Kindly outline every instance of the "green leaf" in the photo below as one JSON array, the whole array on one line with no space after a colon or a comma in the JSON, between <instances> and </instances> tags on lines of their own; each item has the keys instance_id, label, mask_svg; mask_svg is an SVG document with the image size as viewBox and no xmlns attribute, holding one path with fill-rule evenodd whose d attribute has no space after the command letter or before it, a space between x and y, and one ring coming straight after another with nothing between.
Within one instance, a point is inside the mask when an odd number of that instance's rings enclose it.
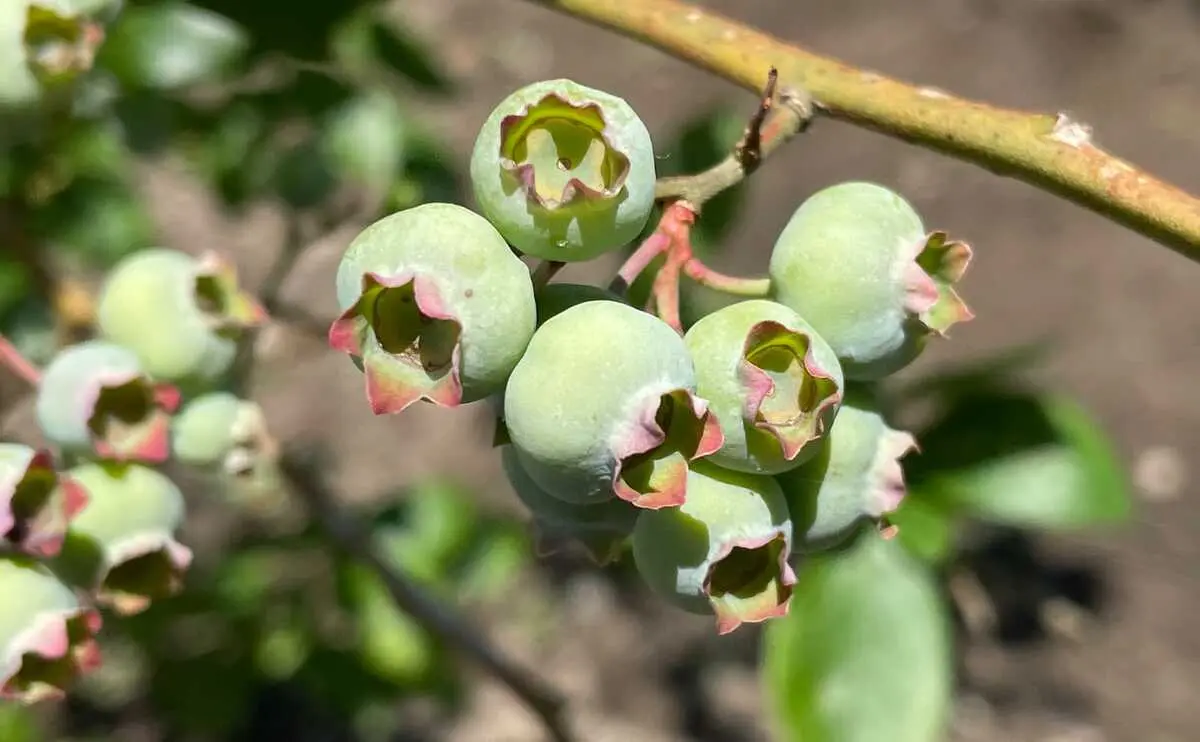
<instances>
[{"instance_id":1,"label":"green leaf","mask_svg":"<svg viewBox=\"0 0 1200 742\"><path fill-rule=\"evenodd\" d=\"M406 684L415 682L431 671L435 656L435 647L431 638L413 618L399 609L381 579L367 567L347 562L343 567L344 588L356 630L356 647L363 664L378 677L392 683Z\"/></svg>"},{"instance_id":2,"label":"green leaf","mask_svg":"<svg viewBox=\"0 0 1200 742\"><path fill-rule=\"evenodd\" d=\"M816 557L802 565L788 615L767 624L762 671L782 741L795 742L937 742L946 722L952 694L952 664L949 620L931 572L896 543L867 532L845 551Z\"/></svg>"},{"instance_id":3,"label":"green leaf","mask_svg":"<svg viewBox=\"0 0 1200 742\"><path fill-rule=\"evenodd\" d=\"M124 11L112 28L100 55L100 64L108 69L127 87L163 90L177 89L217 79L235 64L248 48L249 39L244 30L224 16L181 2L168 2L162 4L131 7Z\"/></svg>"},{"instance_id":4,"label":"green leaf","mask_svg":"<svg viewBox=\"0 0 1200 742\"><path fill-rule=\"evenodd\" d=\"M455 90L455 83L439 70L431 50L420 40L398 24L378 19L370 26L370 38L379 61L400 74L419 89L427 93L448 94Z\"/></svg>"},{"instance_id":5,"label":"green leaf","mask_svg":"<svg viewBox=\"0 0 1200 742\"><path fill-rule=\"evenodd\" d=\"M123 183L80 178L35 215L37 225L56 247L81 256L90 267L107 267L128 253L145 247L153 242L155 234L154 222L146 210L144 202Z\"/></svg>"},{"instance_id":6,"label":"green leaf","mask_svg":"<svg viewBox=\"0 0 1200 742\"><path fill-rule=\"evenodd\" d=\"M0 257L0 318L5 317L13 309L28 297L32 288L31 278L28 270L25 265L5 257Z\"/></svg>"},{"instance_id":7,"label":"green leaf","mask_svg":"<svg viewBox=\"0 0 1200 742\"><path fill-rule=\"evenodd\" d=\"M928 429L918 436L924 454L914 457L907 471L911 482L930 500L949 510L1004 524L1050 528L1070 528L1120 522L1128 518L1132 504L1127 479L1112 446L1098 425L1081 406L1063 397L1013 391L996 391L962 396Z\"/></svg>"},{"instance_id":8,"label":"green leaf","mask_svg":"<svg viewBox=\"0 0 1200 742\"><path fill-rule=\"evenodd\" d=\"M359 94L336 109L329 118L322 136L323 148L333 167L342 176L358 182L375 192L386 192L387 187L399 176L404 159L404 148L406 143L405 120L395 97L384 90L370 90Z\"/></svg>"},{"instance_id":9,"label":"green leaf","mask_svg":"<svg viewBox=\"0 0 1200 742\"><path fill-rule=\"evenodd\" d=\"M898 510L888 516L888 522L898 528L898 540L912 554L930 563L939 563L948 557L954 546L954 523L952 515L911 488Z\"/></svg>"}]
</instances>

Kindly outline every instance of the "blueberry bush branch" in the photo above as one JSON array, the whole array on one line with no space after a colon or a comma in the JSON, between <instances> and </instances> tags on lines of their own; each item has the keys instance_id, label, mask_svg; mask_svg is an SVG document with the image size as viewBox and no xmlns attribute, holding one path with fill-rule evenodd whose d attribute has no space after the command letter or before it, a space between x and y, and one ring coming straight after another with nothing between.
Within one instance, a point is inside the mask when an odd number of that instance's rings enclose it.
<instances>
[{"instance_id":1,"label":"blueberry bush branch","mask_svg":"<svg viewBox=\"0 0 1200 742\"><path fill-rule=\"evenodd\" d=\"M379 576L395 604L433 634L506 685L541 722L553 742L570 742L575 738L568 729L565 701L558 692L499 652L482 639L479 632L433 600L401 571L393 567L377 551L367 530L338 507L334 496L323 481L321 473L307 463L308 457L286 452L279 461L280 471L289 487L301 499L332 540L346 555L367 566Z\"/></svg>"},{"instance_id":2,"label":"blueberry bush branch","mask_svg":"<svg viewBox=\"0 0 1200 742\"><path fill-rule=\"evenodd\" d=\"M1158 242L1194 261L1200 261L1200 199L1093 144L1090 128L1064 114L1033 113L1001 108L947 94L940 90L909 84L807 50L710 11L676 0L530 0L536 3L633 37L749 89L758 90L765 69L778 67L781 84L798 86L811 93L817 113L858 125L982 166L992 172L1028 182L1093 211Z\"/></svg>"},{"instance_id":3,"label":"blueberry bush branch","mask_svg":"<svg viewBox=\"0 0 1200 742\"><path fill-rule=\"evenodd\" d=\"M670 325L682 331L679 309L680 276L684 275L700 284L724 293L747 298L766 297L770 288L770 279L733 277L715 271L694 256L690 238L690 229L707 201L740 182L756 170L763 161L795 135L805 130L812 119L811 101L806 93L794 88L777 89L779 73L771 67L761 97L741 138L722 162L699 174L661 178L656 183L655 198L667 204L655 230L622 265L610 287L613 291L624 291L659 255L665 255L665 260L655 277L648 306Z\"/></svg>"}]
</instances>

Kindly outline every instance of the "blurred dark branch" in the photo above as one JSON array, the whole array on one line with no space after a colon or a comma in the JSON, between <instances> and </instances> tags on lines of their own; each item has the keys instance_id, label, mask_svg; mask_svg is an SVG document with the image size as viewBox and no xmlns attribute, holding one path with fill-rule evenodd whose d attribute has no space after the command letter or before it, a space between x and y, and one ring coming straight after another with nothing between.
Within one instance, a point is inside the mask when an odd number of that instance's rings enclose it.
<instances>
[{"instance_id":1,"label":"blurred dark branch","mask_svg":"<svg viewBox=\"0 0 1200 742\"><path fill-rule=\"evenodd\" d=\"M982 166L992 172L1021 180L1086 208L1158 242L1200 263L1200 199L1093 144L1090 128L1064 114L1042 114L1002 108L950 95L943 91L911 84L811 52L704 8L675 0L530 0L535 3L632 37L756 92L767 68L778 67L781 86L795 85L812 93L817 112Z\"/></svg>"},{"instance_id":2,"label":"blurred dark branch","mask_svg":"<svg viewBox=\"0 0 1200 742\"><path fill-rule=\"evenodd\" d=\"M329 489L312 457L289 451L280 458L280 470L289 487L299 496L339 549L347 555L372 569L384 583L395 604L432 634L505 684L542 723L550 739L556 742L572 742L575 738L568 729L565 698L531 672L521 667L489 644L479 631L468 625L463 619L435 601L403 573L385 560L375 548L369 531L338 507L336 497Z\"/></svg>"}]
</instances>

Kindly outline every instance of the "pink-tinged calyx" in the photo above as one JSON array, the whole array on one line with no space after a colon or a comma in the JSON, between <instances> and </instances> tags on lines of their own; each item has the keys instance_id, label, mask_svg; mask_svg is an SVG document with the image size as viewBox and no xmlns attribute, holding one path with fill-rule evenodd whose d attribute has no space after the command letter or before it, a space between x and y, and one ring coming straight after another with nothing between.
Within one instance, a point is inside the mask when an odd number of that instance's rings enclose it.
<instances>
[{"instance_id":1,"label":"pink-tinged calyx","mask_svg":"<svg viewBox=\"0 0 1200 742\"><path fill-rule=\"evenodd\" d=\"M812 349L813 342L810 336L773 321L765 321L755 324L747 334L738 371L745 391L743 411L744 420L776 438L785 461L792 461L807 444L823 435L828 429L843 397L843 393L835 376L820 365Z\"/></svg>"},{"instance_id":2,"label":"pink-tinged calyx","mask_svg":"<svg viewBox=\"0 0 1200 742\"><path fill-rule=\"evenodd\" d=\"M787 558L790 550L787 535L781 530L764 537L733 540L724 544L711 563L702 588L717 618L718 634L730 633L745 623L756 623L786 615L797 578Z\"/></svg>"},{"instance_id":3,"label":"pink-tinged calyx","mask_svg":"<svg viewBox=\"0 0 1200 742\"><path fill-rule=\"evenodd\" d=\"M637 418L619 430L613 446L615 469L613 476L614 495L638 507L650 509L678 506L686 501L688 462L713 454L724 444L724 437L717 419L710 410L707 402L686 389L678 389L660 395L647 398L637 411Z\"/></svg>"},{"instance_id":4,"label":"pink-tinged calyx","mask_svg":"<svg viewBox=\"0 0 1200 742\"><path fill-rule=\"evenodd\" d=\"M518 112L503 118L500 125L500 165L513 189L521 189L530 202L545 210L552 210L581 203L614 199L620 196L630 169L630 159L619 150L608 135L608 127L602 107L592 101L576 104L555 94L549 94Z\"/></svg>"},{"instance_id":5,"label":"pink-tinged calyx","mask_svg":"<svg viewBox=\"0 0 1200 742\"><path fill-rule=\"evenodd\" d=\"M80 675L98 667L101 659L98 644L95 638L101 627L102 619L98 612L91 608L81 607L71 612L46 612L37 616L25 631L17 635L8 647L0 647L0 701L9 700L28 704L64 697L66 688Z\"/></svg>"},{"instance_id":6,"label":"pink-tinged calyx","mask_svg":"<svg viewBox=\"0 0 1200 742\"><path fill-rule=\"evenodd\" d=\"M406 271L391 276L370 272L363 274L360 298L331 325L328 344L334 349L362 359L368 401L375 415L396 414L421 399L443 407L456 407L462 403L461 360L461 324L443 301L435 283L426 276Z\"/></svg>"},{"instance_id":7,"label":"pink-tinged calyx","mask_svg":"<svg viewBox=\"0 0 1200 742\"><path fill-rule=\"evenodd\" d=\"M24 28L23 43L30 68L44 85L66 82L92 69L97 51L105 38L104 27L98 23L76 16L62 15L43 4L30 3L26 15Z\"/></svg>"},{"instance_id":8,"label":"pink-tinged calyx","mask_svg":"<svg viewBox=\"0 0 1200 742\"><path fill-rule=\"evenodd\" d=\"M105 558L106 564L101 567L99 584L95 589L95 601L121 615L133 615L146 609L154 600L166 598L177 593L182 586L184 576L193 558L191 550L174 539L169 533L147 533L125 540L118 545L110 546Z\"/></svg>"},{"instance_id":9,"label":"pink-tinged calyx","mask_svg":"<svg viewBox=\"0 0 1200 742\"><path fill-rule=\"evenodd\" d=\"M904 276L905 286L905 310L919 321L932 333L943 337L954 324L973 320L973 313L955 290L955 286L964 274L972 257L972 250L966 243L949 240L946 233L934 231L913 245L911 259L906 265Z\"/></svg>"},{"instance_id":10,"label":"pink-tinged calyx","mask_svg":"<svg viewBox=\"0 0 1200 742\"><path fill-rule=\"evenodd\" d=\"M268 318L265 308L248 292L241 288L236 268L232 262L215 252L209 252L198 260L194 290L194 298L197 306L204 315L212 330L235 338L246 330L261 326Z\"/></svg>"},{"instance_id":11,"label":"pink-tinged calyx","mask_svg":"<svg viewBox=\"0 0 1200 742\"><path fill-rule=\"evenodd\" d=\"M113 373L98 375L89 391L87 406L87 425L95 452L102 457L119 462L159 463L167 460L170 453L170 430L171 416L180 404L180 395L176 388L168 384L153 382L143 375L135 373Z\"/></svg>"},{"instance_id":12,"label":"pink-tinged calyx","mask_svg":"<svg viewBox=\"0 0 1200 742\"><path fill-rule=\"evenodd\" d=\"M868 499L864 508L866 515L876 519L893 512L899 508L907 492L901 458L912 452L920 452L915 436L907 432L886 428L879 441L875 458L867 475Z\"/></svg>"},{"instance_id":13,"label":"pink-tinged calyx","mask_svg":"<svg viewBox=\"0 0 1200 742\"><path fill-rule=\"evenodd\" d=\"M54 468L52 456L46 451L36 451L23 469L15 468L7 472L0 472L0 537L24 552L38 557L53 557L60 551L69 522L84 508L88 500L86 491L70 477L58 474Z\"/></svg>"}]
</instances>

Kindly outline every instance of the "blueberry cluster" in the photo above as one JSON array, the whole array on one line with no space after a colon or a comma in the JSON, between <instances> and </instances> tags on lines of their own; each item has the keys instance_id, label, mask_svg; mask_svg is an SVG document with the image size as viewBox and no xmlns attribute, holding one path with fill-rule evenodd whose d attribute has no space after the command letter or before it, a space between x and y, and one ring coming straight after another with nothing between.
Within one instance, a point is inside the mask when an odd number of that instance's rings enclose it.
<instances>
[{"instance_id":1,"label":"blueberry cluster","mask_svg":"<svg viewBox=\"0 0 1200 742\"><path fill-rule=\"evenodd\" d=\"M47 448L0 443L0 674L0 698L29 702L60 694L73 678L100 661L95 639L101 623L101 608L131 615L177 590L193 555L176 537L186 515L183 494L161 466L171 460L237 477L270 465L274 449L258 407L218 388L234 364L238 341L266 317L256 301L240 290L232 266L214 256L196 257L169 249L149 249L130 255L109 273L97 304L99 337L62 349L42 371L35 403L36 418Z\"/></svg>"},{"instance_id":2,"label":"blueberry cluster","mask_svg":"<svg viewBox=\"0 0 1200 742\"><path fill-rule=\"evenodd\" d=\"M503 100L486 120L474 146L470 170L478 211L447 203L425 204L387 216L359 233L344 254L335 283L342 313L330 329L330 346L349 354L364 374L366 399L375 414L398 413L420 400L449 408L489 398L501 412L498 438L505 472L541 535L574 538L603 563L630 549L638 569L651 589L684 610L715 615L720 633L786 613L798 554L837 546L865 523L880 524L905 495L901 458L916 447L912 436L889 426L863 393L848 391L848 382L869 385L914 361L929 338L972 316L953 289L971 256L967 246L927 230L910 203L881 185L848 181L822 190L803 201L777 239L769 263L769 296L736 302L700 318L685 333L604 288L566 283L541 284L519 256L564 263L588 260L626 246L643 232L655 204L655 161L649 132L626 101L564 79L528 85Z\"/></svg>"}]
</instances>

